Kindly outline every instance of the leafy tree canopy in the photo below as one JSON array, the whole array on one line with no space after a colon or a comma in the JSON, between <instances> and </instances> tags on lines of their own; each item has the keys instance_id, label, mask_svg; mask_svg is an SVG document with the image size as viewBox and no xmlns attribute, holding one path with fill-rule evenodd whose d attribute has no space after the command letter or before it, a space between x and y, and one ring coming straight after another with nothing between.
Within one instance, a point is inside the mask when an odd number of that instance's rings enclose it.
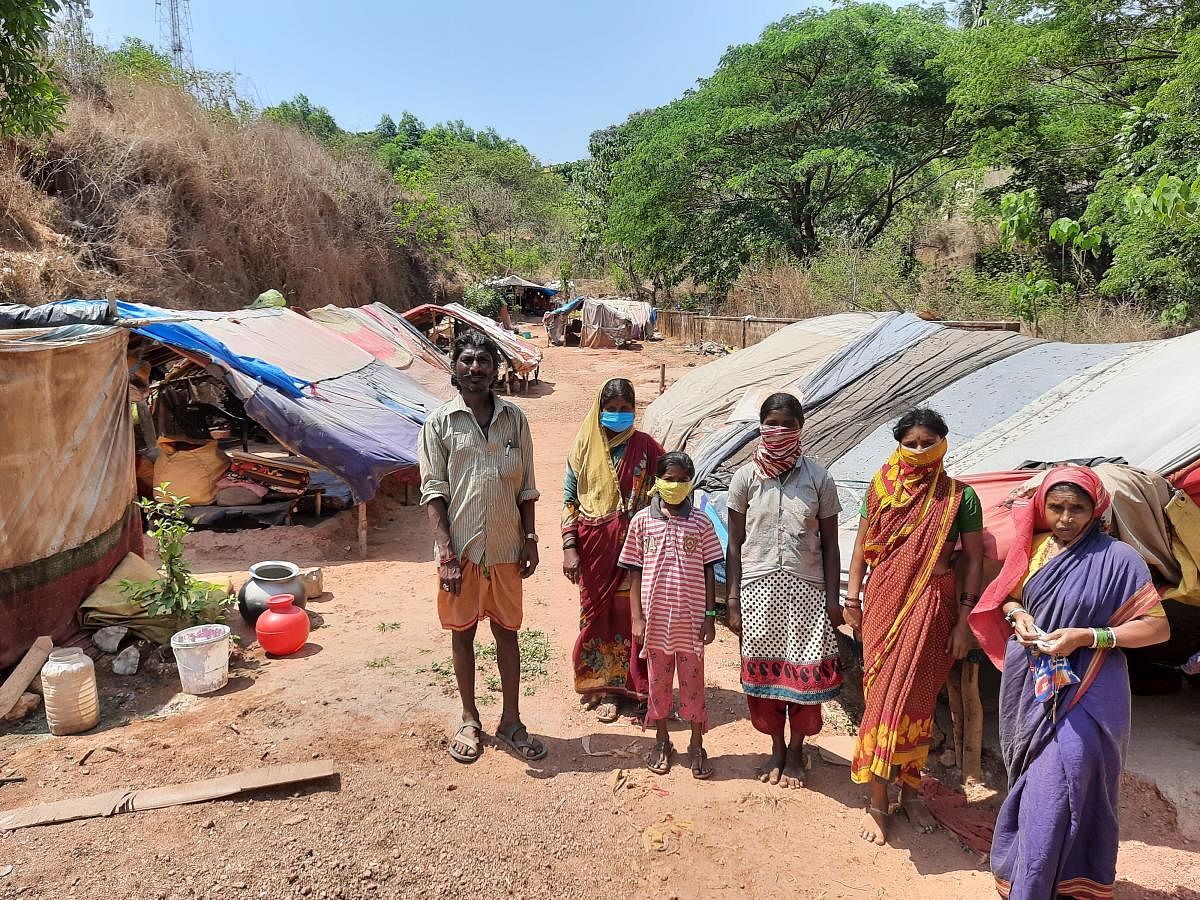
<instances>
[{"instance_id":1,"label":"leafy tree canopy","mask_svg":"<svg viewBox=\"0 0 1200 900\"><path fill-rule=\"evenodd\" d=\"M900 207L925 200L967 158L971 130L954 127L948 93L952 85L937 59L955 39L942 10L910 6L895 10L881 4L848 4L829 12L805 11L768 27L758 42L730 49L714 74L680 99L657 110L633 116L614 133L593 141L593 150L608 197L605 238L636 253L640 268L727 286L752 256L783 252L800 261L811 257L831 234L844 236L864 247L879 237Z\"/></svg>"},{"instance_id":2,"label":"leafy tree canopy","mask_svg":"<svg viewBox=\"0 0 1200 900\"><path fill-rule=\"evenodd\" d=\"M48 134L58 126L66 101L65 94L55 85L45 54L47 34L60 7L60 0L0 0L0 135L28 134L39 137Z\"/></svg>"}]
</instances>

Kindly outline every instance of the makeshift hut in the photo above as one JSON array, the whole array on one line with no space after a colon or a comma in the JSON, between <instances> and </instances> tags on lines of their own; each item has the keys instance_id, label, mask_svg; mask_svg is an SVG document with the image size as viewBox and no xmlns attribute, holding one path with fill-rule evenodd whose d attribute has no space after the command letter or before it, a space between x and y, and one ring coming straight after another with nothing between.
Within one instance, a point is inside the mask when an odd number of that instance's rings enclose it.
<instances>
[{"instance_id":1,"label":"makeshift hut","mask_svg":"<svg viewBox=\"0 0 1200 900\"><path fill-rule=\"evenodd\" d=\"M133 431L129 400L127 333L118 327L69 327L61 328L0 331L0 420L6 424L4 447L0 457L0 668L12 665L39 635L50 635L59 644L76 632L75 613L80 603L128 553L142 553L141 518L132 503L135 496Z\"/></svg>"},{"instance_id":2,"label":"makeshift hut","mask_svg":"<svg viewBox=\"0 0 1200 900\"><path fill-rule=\"evenodd\" d=\"M580 346L598 349L623 347L630 342L644 340L652 336L656 311L647 303L626 298L607 297L603 298L587 298L582 305L582 327L580 337Z\"/></svg>"},{"instance_id":3,"label":"makeshift hut","mask_svg":"<svg viewBox=\"0 0 1200 900\"><path fill-rule=\"evenodd\" d=\"M538 381L542 359L542 351L529 341L501 327L495 320L455 303L444 306L426 304L404 312L402 317L425 334L445 333L444 340L448 345L456 335L470 329L479 330L491 338L497 345L503 358L505 372L503 376L508 383L510 393L514 391L518 379L528 389L529 383ZM449 333L441 332L446 324L450 325Z\"/></svg>"},{"instance_id":4,"label":"makeshift hut","mask_svg":"<svg viewBox=\"0 0 1200 900\"><path fill-rule=\"evenodd\" d=\"M556 346L564 346L574 339L575 343L579 343L582 327L582 320L579 312L588 298L578 297L564 303L560 306L543 314L543 324L546 329L549 343Z\"/></svg>"},{"instance_id":5,"label":"makeshift hut","mask_svg":"<svg viewBox=\"0 0 1200 900\"><path fill-rule=\"evenodd\" d=\"M439 399L448 400L453 395L449 363L445 355L423 334L399 314L382 304L376 303L361 308L341 308L329 306L307 311L308 317L372 354L378 360L406 373Z\"/></svg>"},{"instance_id":6,"label":"makeshift hut","mask_svg":"<svg viewBox=\"0 0 1200 900\"><path fill-rule=\"evenodd\" d=\"M505 277L490 279L483 285L498 290L502 297L508 298L515 302L525 313L540 314L549 309L560 292L556 286L541 285L516 275L510 275Z\"/></svg>"}]
</instances>

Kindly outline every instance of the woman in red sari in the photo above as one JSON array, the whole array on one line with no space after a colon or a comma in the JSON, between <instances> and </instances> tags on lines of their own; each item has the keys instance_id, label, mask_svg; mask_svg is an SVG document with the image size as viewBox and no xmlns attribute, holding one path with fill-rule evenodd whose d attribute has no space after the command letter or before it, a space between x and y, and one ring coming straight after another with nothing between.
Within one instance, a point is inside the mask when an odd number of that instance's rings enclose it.
<instances>
[{"instance_id":1,"label":"woman in red sari","mask_svg":"<svg viewBox=\"0 0 1200 900\"><path fill-rule=\"evenodd\" d=\"M618 567L618 559L632 515L648 503L648 492L662 448L652 437L634 428L635 398L632 384L623 378L607 381L579 431L567 462L562 525L565 576L580 587L580 633L573 651L575 687L585 708L596 709L600 722L617 721L621 697L641 703L647 699L647 666L632 638L628 572Z\"/></svg>"},{"instance_id":2,"label":"woman in red sari","mask_svg":"<svg viewBox=\"0 0 1200 900\"><path fill-rule=\"evenodd\" d=\"M889 784L900 782L900 805L918 832L930 832L936 826L917 794L929 750L936 699L955 659L963 659L972 644L967 616L978 599L982 574L982 509L973 489L950 478L943 469L948 430L943 418L931 409L916 409L902 417L893 432L899 446L872 481L861 511L862 516L848 579L845 621L861 633L864 652L864 712L852 762L851 780L871 787L871 801L861 827L861 837L875 844L885 844L890 810ZM955 601L956 578L950 555L960 540L965 564L963 594Z\"/></svg>"}]
</instances>

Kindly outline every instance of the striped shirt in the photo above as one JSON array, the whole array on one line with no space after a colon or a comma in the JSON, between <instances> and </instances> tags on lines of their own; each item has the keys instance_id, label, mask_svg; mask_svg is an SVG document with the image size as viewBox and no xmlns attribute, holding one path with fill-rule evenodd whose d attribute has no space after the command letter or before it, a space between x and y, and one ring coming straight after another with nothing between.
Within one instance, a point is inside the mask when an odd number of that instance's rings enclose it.
<instances>
[{"instance_id":1,"label":"striped shirt","mask_svg":"<svg viewBox=\"0 0 1200 900\"><path fill-rule=\"evenodd\" d=\"M526 417L517 406L493 394L494 410L486 435L460 395L431 412L421 430L419 453L422 506L439 497L447 502L452 549L461 560L499 564L518 562L525 539L518 504L540 497L535 484L532 440Z\"/></svg>"},{"instance_id":2,"label":"striped shirt","mask_svg":"<svg viewBox=\"0 0 1200 900\"><path fill-rule=\"evenodd\" d=\"M705 514L695 509L689 501L678 508L679 515L671 516L662 510L660 498L655 497L649 506L633 516L619 560L621 568L642 570L641 602L646 629L643 651L701 653L704 647L699 633L704 622L706 605L705 568L724 559L722 548L712 524Z\"/></svg>"}]
</instances>

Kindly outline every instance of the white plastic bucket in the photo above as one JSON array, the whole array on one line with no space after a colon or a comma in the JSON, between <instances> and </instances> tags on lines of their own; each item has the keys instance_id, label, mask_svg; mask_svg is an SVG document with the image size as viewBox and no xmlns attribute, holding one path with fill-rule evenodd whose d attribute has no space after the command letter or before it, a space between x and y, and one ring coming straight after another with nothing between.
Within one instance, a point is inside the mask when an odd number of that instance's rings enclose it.
<instances>
[{"instance_id":1,"label":"white plastic bucket","mask_svg":"<svg viewBox=\"0 0 1200 900\"><path fill-rule=\"evenodd\" d=\"M219 690L227 684L228 676L230 645L230 630L228 626L219 624L205 624L191 627L172 635L171 642L183 691L196 696Z\"/></svg>"}]
</instances>

